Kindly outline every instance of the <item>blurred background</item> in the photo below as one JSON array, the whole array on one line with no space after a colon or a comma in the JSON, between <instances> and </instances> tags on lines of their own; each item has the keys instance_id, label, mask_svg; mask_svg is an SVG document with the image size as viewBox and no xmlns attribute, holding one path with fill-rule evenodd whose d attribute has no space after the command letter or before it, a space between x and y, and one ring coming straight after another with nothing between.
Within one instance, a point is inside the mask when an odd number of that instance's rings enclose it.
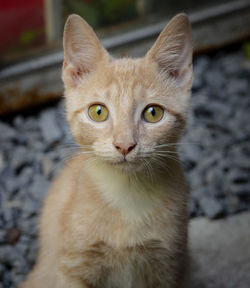
<instances>
[{"instance_id":1,"label":"blurred background","mask_svg":"<svg viewBox=\"0 0 250 288\"><path fill-rule=\"evenodd\" d=\"M180 144L179 150L188 182L190 197L189 210L191 222L191 243L197 244L193 249L199 263L197 267L193 287L203 287L224 288L237 287L247 288L250 284L250 211L250 35L250 0L212 0L208 1L192 0L10 0L0 0L0 213L0 288L15 287L23 280L34 263L37 251L37 227L39 211L50 184L60 168L71 156L77 148L68 129L64 114L63 87L61 79L61 67L63 59L62 44L62 36L63 26L68 15L74 13L81 15L95 29L103 44L113 56L122 57L126 56L137 57L143 56L170 19L179 12L187 13L193 28L194 44L194 79L191 106L188 124Z\"/></svg>"},{"instance_id":2,"label":"blurred background","mask_svg":"<svg viewBox=\"0 0 250 288\"><path fill-rule=\"evenodd\" d=\"M114 29L120 26L117 32L123 27L124 29L147 24L153 23L175 14L181 10L188 12L200 9L210 8L216 5L231 2L224 0L212 0L208 2L196 0L185 1L181 0L111 0L46 0L11 0L5 1L1 0L0 5L1 26L0 35L2 40L0 45L1 57L1 61L6 61L16 59L34 52L34 50L39 51L56 47L61 45L60 41L62 33L62 26L69 14L76 13L82 16L89 24L95 28L101 28ZM124 25L120 24L127 23Z\"/></svg>"}]
</instances>

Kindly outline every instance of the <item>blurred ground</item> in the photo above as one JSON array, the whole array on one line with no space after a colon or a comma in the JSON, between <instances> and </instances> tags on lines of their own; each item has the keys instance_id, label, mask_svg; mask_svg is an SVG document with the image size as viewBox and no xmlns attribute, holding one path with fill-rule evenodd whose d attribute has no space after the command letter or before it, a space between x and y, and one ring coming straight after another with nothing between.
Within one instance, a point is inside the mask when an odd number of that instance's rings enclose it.
<instances>
[{"instance_id":1,"label":"blurred ground","mask_svg":"<svg viewBox=\"0 0 250 288\"><path fill-rule=\"evenodd\" d=\"M243 213L238 215L215 221L210 221L204 218L198 218L190 222L190 253L192 256L193 264L191 276L192 277L191 288L248 288L250 285L250 229L250 213Z\"/></svg>"}]
</instances>

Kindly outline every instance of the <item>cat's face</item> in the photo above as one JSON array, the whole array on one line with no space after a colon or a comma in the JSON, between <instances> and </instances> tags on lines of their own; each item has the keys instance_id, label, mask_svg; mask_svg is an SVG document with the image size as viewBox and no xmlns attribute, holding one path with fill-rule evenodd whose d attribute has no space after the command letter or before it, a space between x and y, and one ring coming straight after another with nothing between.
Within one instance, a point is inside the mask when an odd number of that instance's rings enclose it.
<instances>
[{"instance_id":1,"label":"cat's face","mask_svg":"<svg viewBox=\"0 0 250 288\"><path fill-rule=\"evenodd\" d=\"M79 145L95 159L102 160L127 171L139 170L148 165L160 165L166 158L167 150L170 158L175 156L173 143L176 143L184 126L190 94L190 88L192 80L192 55L191 32L186 16L182 14L173 19L161 34L153 47L144 58L136 59L113 59L101 45L94 33L87 23L78 16L74 15L70 17L66 24L64 35L64 41L65 57L63 73L63 78L65 85L67 116L72 132Z\"/></svg>"}]
</instances>

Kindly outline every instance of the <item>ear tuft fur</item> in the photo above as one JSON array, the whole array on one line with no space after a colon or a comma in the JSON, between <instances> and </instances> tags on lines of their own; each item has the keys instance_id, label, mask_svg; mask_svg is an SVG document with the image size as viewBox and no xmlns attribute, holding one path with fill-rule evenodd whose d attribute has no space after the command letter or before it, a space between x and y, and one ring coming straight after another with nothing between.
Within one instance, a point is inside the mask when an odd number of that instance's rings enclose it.
<instances>
[{"instance_id":1,"label":"ear tuft fur","mask_svg":"<svg viewBox=\"0 0 250 288\"><path fill-rule=\"evenodd\" d=\"M69 16L65 24L63 41L64 53L63 78L66 85L75 86L85 77L91 72L95 70L99 62L103 57L107 55L106 51L101 44L93 30L80 16L74 14Z\"/></svg>"},{"instance_id":2,"label":"ear tuft fur","mask_svg":"<svg viewBox=\"0 0 250 288\"><path fill-rule=\"evenodd\" d=\"M157 63L160 70L169 77L173 78L178 81L180 85L187 85L191 86L192 78L192 55L193 51L192 44L192 36L191 27L187 17L183 12L174 17L168 24L161 33L155 43L146 56Z\"/></svg>"}]
</instances>

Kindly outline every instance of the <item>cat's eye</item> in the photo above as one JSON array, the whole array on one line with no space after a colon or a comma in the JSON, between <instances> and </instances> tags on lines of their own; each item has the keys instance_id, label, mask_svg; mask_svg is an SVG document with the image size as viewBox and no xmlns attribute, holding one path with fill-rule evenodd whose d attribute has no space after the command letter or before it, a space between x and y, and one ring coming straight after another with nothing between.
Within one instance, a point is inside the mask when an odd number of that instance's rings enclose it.
<instances>
[{"instance_id":1,"label":"cat's eye","mask_svg":"<svg viewBox=\"0 0 250 288\"><path fill-rule=\"evenodd\" d=\"M90 106L88 111L89 117L93 120L97 122L101 122L105 121L108 117L109 112L108 111L108 110L104 105L100 104L95 104Z\"/></svg>"},{"instance_id":2,"label":"cat's eye","mask_svg":"<svg viewBox=\"0 0 250 288\"><path fill-rule=\"evenodd\" d=\"M151 106L147 106L143 112L143 119L147 122L153 123L157 122L161 120L164 114L164 109L157 105L149 105Z\"/></svg>"}]
</instances>

